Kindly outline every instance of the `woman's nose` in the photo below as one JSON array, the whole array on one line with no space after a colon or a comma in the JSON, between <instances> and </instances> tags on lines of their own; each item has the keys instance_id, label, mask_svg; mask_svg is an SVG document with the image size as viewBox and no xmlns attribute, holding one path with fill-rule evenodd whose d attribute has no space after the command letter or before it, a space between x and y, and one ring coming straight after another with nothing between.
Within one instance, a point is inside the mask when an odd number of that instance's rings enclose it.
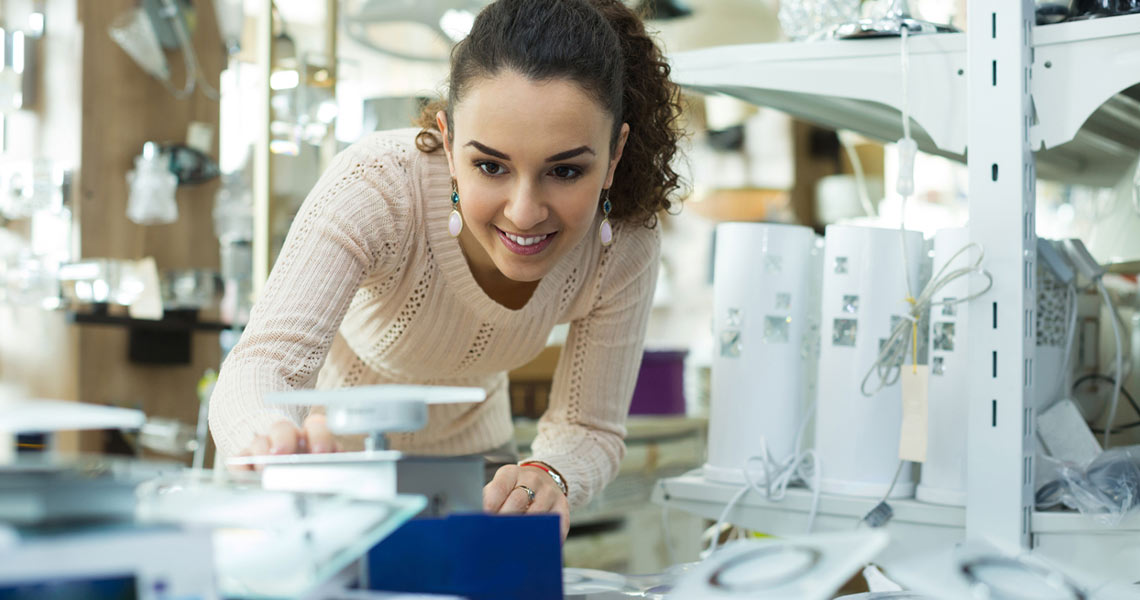
<instances>
[{"instance_id":1,"label":"woman's nose","mask_svg":"<svg viewBox=\"0 0 1140 600\"><path fill-rule=\"evenodd\" d=\"M504 210L504 215L513 225L519 229L518 233L526 233L530 232L548 218L548 211L539 186L524 182L515 186Z\"/></svg>"}]
</instances>

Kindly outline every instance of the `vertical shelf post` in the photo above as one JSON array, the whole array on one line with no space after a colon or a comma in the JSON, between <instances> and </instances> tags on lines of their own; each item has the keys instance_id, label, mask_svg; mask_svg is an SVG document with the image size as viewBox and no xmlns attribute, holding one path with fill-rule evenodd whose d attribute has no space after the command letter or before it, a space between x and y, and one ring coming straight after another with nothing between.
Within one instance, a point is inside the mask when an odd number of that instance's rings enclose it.
<instances>
[{"instance_id":1,"label":"vertical shelf post","mask_svg":"<svg viewBox=\"0 0 1140 600\"><path fill-rule=\"evenodd\" d=\"M256 17L257 28L255 53L259 79L258 94L255 98L258 109L258 120L253 151L253 209L254 231L252 248L253 256L253 292L255 299L259 297L270 272L271 216L271 164L270 147L271 135L270 126L272 118L270 77L272 72L273 54L273 17L272 0L261 0Z\"/></svg>"},{"instance_id":2,"label":"vertical shelf post","mask_svg":"<svg viewBox=\"0 0 1140 600\"><path fill-rule=\"evenodd\" d=\"M967 35L969 204L971 240L985 249L985 267L993 276L992 291L971 302L970 313L987 317L970 320L968 485L966 532L969 539L984 540L1009 551L1030 546L1033 488L1033 363L1036 345L1034 311L1036 306L1035 163L1029 140L1031 107L1030 84L1035 6L1033 0L969 0ZM986 282L981 278L971 280L971 293L979 293Z\"/></svg>"}]
</instances>

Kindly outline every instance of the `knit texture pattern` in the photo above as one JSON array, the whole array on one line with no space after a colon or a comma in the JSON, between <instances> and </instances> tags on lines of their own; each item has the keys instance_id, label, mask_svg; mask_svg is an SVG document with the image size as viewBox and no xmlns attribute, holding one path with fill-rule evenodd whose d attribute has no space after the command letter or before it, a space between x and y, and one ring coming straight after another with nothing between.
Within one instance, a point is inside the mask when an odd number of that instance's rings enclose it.
<instances>
[{"instance_id":1,"label":"knit texture pattern","mask_svg":"<svg viewBox=\"0 0 1140 600\"><path fill-rule=\"evenodd\" d=\"M512 439L507 372L537 357L556 323L572 324L556 370L550 406L540 421L531 456L558 469L568 482L570 506L582 506L615 477L624 452L625 420L639 368L660 250L659 231L634 225L616 225L614 243L604 248L595 235L588 235L542 279L528 303L518 311L506 308L487 296L473 277L456 239L449 236L446 223L451 210L449 169L443 152L421 153L414 145L415 129L373 133L338 155L303 203L240 341L226 358L210 403L209 424L221 456L234 456L282 418L301 424L309 408L266 404L265 394L317 387L323 389L389 383L472 386L485 388L488 399L481 403L430 406L428 426L421 431L389 435L390 447L413 454L452 455L483 453ZM352 448L359 439L344 438L345 445Z\"/></svg>"}]
</instances>

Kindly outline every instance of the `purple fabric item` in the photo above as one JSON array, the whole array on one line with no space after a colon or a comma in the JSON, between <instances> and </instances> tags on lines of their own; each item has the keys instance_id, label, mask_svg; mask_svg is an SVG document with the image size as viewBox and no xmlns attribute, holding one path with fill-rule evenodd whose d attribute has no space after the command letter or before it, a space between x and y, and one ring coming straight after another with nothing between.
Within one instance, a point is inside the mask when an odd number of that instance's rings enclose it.
<instances>
[{"instance_id":1,"label":"purple fabric item","mask_svg":"<svg viewBox=\"0 0 1140 600\"><path fill-rule=\"evenodd\" d=\"M684 392L684 362L687 351L645 351L641 365L629 412L630 415L683 415L686 411Z\"/></svg>"}]
</instances>

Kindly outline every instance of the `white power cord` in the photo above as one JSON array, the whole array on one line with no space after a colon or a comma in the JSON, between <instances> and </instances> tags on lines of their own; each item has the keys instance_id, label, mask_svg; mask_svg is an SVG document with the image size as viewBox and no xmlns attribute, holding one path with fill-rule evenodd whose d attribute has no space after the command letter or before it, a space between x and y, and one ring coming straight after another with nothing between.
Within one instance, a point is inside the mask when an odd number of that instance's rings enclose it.
<instances>
[{"instance_id":1,"label":"white power cord","mask_svg":"<svg viewBox=\"0 0 1140 600\"><path fill-rule=\"evenodd\" d=\"M901 45L900 52L901 63L902 95L901 109L902 111L904 139L908 140L912 140L910 129L909 102L909 59L908 46L909 28L905 25L900 26L900 41ZM911 192L903 195L910 195Z\"/></svg>"},{"instance_id":2,"label":"white power cord","mask_svg":"<svg viewBox=\"0 0 1140 600\"><path fill-rule=\"evenodd\" d=\"M1115 307L1108 292L1103 283L1103 279L1097 278L1096 285L1108 309L1115 340L1115 367L1113 375L1114 383L1114 389L1104 433L1104 442L1103 447L1106 451L1110 446L1110 436L1117 412L1122 384L1125 377L1123 363L1123 340L1117 316Z\"/></svg>"},{"instance_id":3,"label":"white power cord","mask_svg":"<svg viewBox=\"0 0 1140 600\"><path fill-rule=\"evenodd\" d=\"M981 267L984 257L984 249L976 243L970 243L958 250L938 271L918 296L914 298L907 318L899 321L895 326L875 361L861 383L860 389L864 396L873 396L884 388L897 383L908 347L906 340L907 331L913 329L923 313L934 306L956 305L971 301L986 293L993 287L993 276ZM987 286L980 291L964 298L938 301L933 300L940 291L955 280L977 272L987 279ZM967 266L948 270L958 257L972 248L978 249L978 258ZM866 385L876 373L879 377L879 385L869 392Z\"/></svg>"},{"instance_id":4,"label":"white power cord","mask_svg":"<svg viewBox=\"0 0 1140 600\"><path fill-rule=\"evenodd\" d=\"M855 524L857 529L864 524L872 528L882 527L893 518L893 510L887 502L897 483L903 469L908 462L900 459L891 482L883 496L861 520Z\"/></svg>"},{"instance_id":5,"label":"white power cord","mask_svg":"<svg viewBox=\"0 0 1140 600\"><path fill-rule=\"evenodd\" d=\"M1123 342L1119 315L1108 291L1103 282L1105 270L1087 250L1083 243L1075 239L1062 241L1062 248L1074 266L1076 271L1091 281L1100 293L1108 310L1115 339L1115 367L1112 375L1114 382L1114 390L1109 409L1108 419L1105 429L1103 446L1106 451L1109 447L1111 433L1117 411L1122 384L1126 375Z\"/></svg>"},{"instance_id":6,"label":"white power cord","mask_svg":"<svg viewBox=\"0 0 1140 600\"><path fill-rule=\"evenodd\" d=\"M909 72L908 29L904 24L900 27L901 39L901 47L900 52L901 62L902 99L901 103L903 138L897 143L898 153L898 174L896 189L901 198L900 205L900 240L904 265L904 274L907 285L908 297L913 297L913 287L910 276L909 261L906 243L905 217L907 200L914 192L914 164L918 146L911 136L909 105Z\"/></svg>"},{"instance_id":7,"label":"white power cord","mask_svg":"<svg viewBox=\"0 0 1140 600\"><path fill-rule=\"evenodd\" d=\"M735 494L722 511L713 530L714 534L709 549L710 554L715 552L719 543L720 533L731 512L750 490L755 491L771 502L783 501L787 488L792 481L797 480L804 482L812 491L812 500L808 518L807 533L812 531L818 510L821 487L821 466L818 456L813 449L802 450L802 444L807 426L814 414L815 404L813 399L804 415L797 432L793 455L781 461L777 461L770 455L765 440L761 438L761 455L755 455L747 458L741 471L747 483ZM762 483L755 481L750 467L753 462L759 462L764 478Z\"/></svg>"},{"instance_id":8,"label":"white power cord","mask_svg":"<svg viewBox=\"0 0 1140 600\"><path fill-rule=\"evenodd\" d=\"M1076 331L1076 327L1078 320L1078 301L1079 297L1075 285L1071 284L1067 287L1070 309L1069 322L1067 326L1063 359L1061 365L1061 388L1066 397L1071 394L1072 386L1072 370L1069 366L1072 355L1072 350L1075 344Z\"/></svg>"},{"instance_id":9,"label":"white power cord","mask_svg":"<svg viewBox=\"0 0 1140 600\"><path fill-rule=\"evenodd\" d=\"M1126 380L1132 375L1132 353L1133 349L1128 337L1123 337L1121 344L1123 351L1123 359L1122 363L1123 373L1123 379ZM1118 323L1123 324L1124 322L1115 303L1108 305L1111 315ZM1123 325L1121 325L1121 331L1123 332Z\"/></svg>"}]
</instances>

